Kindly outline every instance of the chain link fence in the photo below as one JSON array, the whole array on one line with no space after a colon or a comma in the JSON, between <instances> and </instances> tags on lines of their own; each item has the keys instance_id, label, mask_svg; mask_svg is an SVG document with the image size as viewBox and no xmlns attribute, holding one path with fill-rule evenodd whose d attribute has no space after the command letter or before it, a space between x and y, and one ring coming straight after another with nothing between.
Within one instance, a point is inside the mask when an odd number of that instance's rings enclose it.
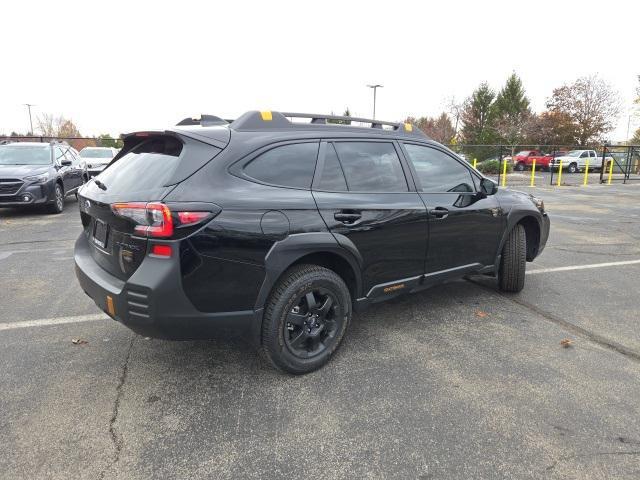
<instances>
[{"instance_id":1,"label":"chain link fence","mask_svg":"<svg viewBox=\"0 0 640 480\"><path fill-rule=\"evenodd\" d=\"M640 146L627 146L595 145L587 146L565 145L492 145L452 144L447 146L476 169L503 186L574 186L604 183L625 183L640 180ZM14 136L0 136L0 143L13 142L65 142L78 151L85 147L121 147L121 139L90 137Z\"/></svg>"}]
</instances>

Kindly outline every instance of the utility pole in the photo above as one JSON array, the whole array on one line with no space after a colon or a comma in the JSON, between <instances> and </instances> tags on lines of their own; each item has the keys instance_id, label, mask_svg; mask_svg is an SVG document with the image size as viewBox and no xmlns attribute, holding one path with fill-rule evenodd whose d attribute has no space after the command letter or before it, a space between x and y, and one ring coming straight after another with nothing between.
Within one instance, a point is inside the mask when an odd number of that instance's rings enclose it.
<instances>
[{"instance_id":1,"label":"utility pole","mask_svg":"<svg viewBox=\"0 0 640 480\"><path fill-rule=\"evenodd\" d=\"M30 134L33 135L33 128L31 111L31 107L36 106L36 105L26 103L28 104L24 104L28 109L30 124Z\"/></svg>"},{"instance_id":2,"label":"utility pole","mask_svg":"<svg viewBox=\"0 0 640 480\"><path fill-rule=\"evenodd\" d=\"M372 88L373 90L373 119L377 118L376 117L376 97L377 89L379 88L383 88L383 85L377 84L373 85L367 85L368 88Z\"/></svg>"}]
</instances>

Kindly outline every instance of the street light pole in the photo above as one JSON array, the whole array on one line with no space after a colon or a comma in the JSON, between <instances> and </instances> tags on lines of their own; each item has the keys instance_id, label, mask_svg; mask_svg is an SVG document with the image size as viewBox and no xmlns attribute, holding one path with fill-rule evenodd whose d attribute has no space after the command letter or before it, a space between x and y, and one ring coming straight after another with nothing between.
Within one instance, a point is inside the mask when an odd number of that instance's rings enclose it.
<instances>
[{"instance_id":1,"label":"street light pole","mask_svg":"<svg viewBox=\"0 0 640 480\"><path fill-rule=\"evenodd\" d=\"M373 85L367 85L368 88L372 88L373 90L373 119L377 118L376 117L376 97L377 89L379 88L383 88L383 85L377 84Z\"/></svg>"},{"instance_id":2,"label":"street light pole","mask_svg":"<svg viewBox=\"0 0 640 480\"><path fill-rule=\"evenodd\" d=\"M30 134L33 135L33 128L31 111L31 107L36 105L32 104L27 104L29 103L25 104L24 104L28 109L30 124Z\"/></svg>"}]
</instances>

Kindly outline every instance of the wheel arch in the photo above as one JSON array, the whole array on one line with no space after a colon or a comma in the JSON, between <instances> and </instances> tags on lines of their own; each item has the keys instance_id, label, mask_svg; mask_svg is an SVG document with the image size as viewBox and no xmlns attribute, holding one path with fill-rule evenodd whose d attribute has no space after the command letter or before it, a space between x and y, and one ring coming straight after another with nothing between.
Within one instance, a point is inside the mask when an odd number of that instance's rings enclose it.
<instances>
[{"instance_id":1,"label":"wheel arch","mask_svg":"<svg viewBox=\"0 0 640 480\"><path fill-rule=\"evenodd\" d=\"M327 232L320 232L316 233L298 234L288 236L283 240L275 243L265 257L265 278L258 294L255 305L256 311L263 308L272 289L282 277L292 266L305 263L319 265L332 270L342 277L347 285L354 301L361 296L362 288L361 265L361 258L357 250L353 251L348 246L338 242L332 234Z\"/></svg>"},{"instance_id":2,"label":"wheel arch","mask_svg":"<svg viewBox=\"0 0 640 480\"><path fill-rule=\"evenodd\" d=\"M498 266L501 253L508 236L517 225L521 225L525 228L527 250L526 257L528 262L532 261L539 253L542 229L540 217L533 212L529 211L518 211L511 214L508 218L506 227L501 239L497 253L495 265Z\"/></svg>"}]
</instances>

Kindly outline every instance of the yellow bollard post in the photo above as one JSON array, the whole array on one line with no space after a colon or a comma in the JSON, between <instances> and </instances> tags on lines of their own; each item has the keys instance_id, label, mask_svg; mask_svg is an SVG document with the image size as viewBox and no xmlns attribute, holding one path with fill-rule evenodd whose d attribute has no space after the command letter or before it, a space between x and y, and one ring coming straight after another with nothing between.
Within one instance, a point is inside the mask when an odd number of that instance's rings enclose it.
<instances>
[{"instance_id":1,"label":"yellow bollard post","mask_svg":"<svg viewBox=\"0 0 640 480\"><path fill-rule=\"evenodd\" d=\"M612 162L612 160L608 163L610 163L610 166L608 175L608 179L607 184L610 185L612 180L613 160Z\"/></svg>"},{"instance_id":2,"label":"yellow bollard post","mask_svg":"<svg viewBox=\"0 0 640 480\"><path fill-rule=\"evenodd\" d=\"M588 183L589 162L589 158L587 158L585 167L585 171L583 184L585 187Z\"/></svg>"},{"instance_id":3,"label":"yellow bollard post","mask_svg":"<svg viewBox=\"0 0 640 480\"><path fill-rule=\"evenodd\" d=\"M533 187L535 182L535 174L536 160L534 157L533 161L531 175L530 182L530 186Z\"/></svg>"},{"instance_id":4,"label":"yellow bollard post","mask_svg":"<svg viewBox=\"0 0 640 480\"><path fill-rule=\"evenodd\" d=\"M477 161L477 160L475 157L473 160L473 168L476 169Z\"/></svg>"},{"instance_id":5,"label":"yellow bollard post","mask_svg":"<svg viewBox=\"0 0 640 480\"><path fill-rule=\"evenodd\" d=\"M562 170L562 159L560 159L560 161L558 169L558 173L557 186L561 186Z\"/></svg>"},{"instance_id":6,"label":"yellow bollard post","mask_svg":"<svg viewBox=\"0 0 640 480\"><path fill-rule=\"evenodd\" d=\"M502 182L502 186L505 187L506 185L506 180L507 164L507 160L505 159L503 163L503 167Z\"/></svg>"}]
</instances>

